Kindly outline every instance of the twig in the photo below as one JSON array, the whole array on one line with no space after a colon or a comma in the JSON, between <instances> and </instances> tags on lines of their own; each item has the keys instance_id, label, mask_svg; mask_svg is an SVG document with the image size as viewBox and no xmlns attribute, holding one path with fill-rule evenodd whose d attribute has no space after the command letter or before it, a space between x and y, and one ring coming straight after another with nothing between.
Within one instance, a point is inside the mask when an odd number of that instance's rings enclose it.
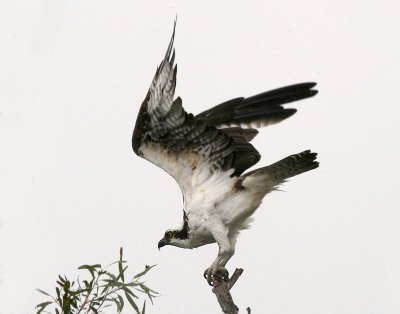
<instances>
[{"instance_id":1,"label":"twig","mask_svg":"<svg viewBox=\"0 0 400 314\"><path fill-rule=\"evenodd\" d=\"M234 273L231 277L228 282L229 284L229 291L232 288L243 272L244 270L240 268L239 269L237 268Z\"/></svg>"},{"instance_id":2,"label":"twig","mask_svg":"<svg viewBox=\"0 0 400 314\"><path fill-rule=\"evenodd\" d=\"M233 287L236 282L243 272L243 269L239 269L237 268L231 278L227 280L220 279L215 276L216 278L213 279L213 287L212 292L215 294L223 312L226 314L239 314L239 309L234 303L231 295L229 290ZM248 313L250 313L248 308Z\"/></svg>"}]
</instances>

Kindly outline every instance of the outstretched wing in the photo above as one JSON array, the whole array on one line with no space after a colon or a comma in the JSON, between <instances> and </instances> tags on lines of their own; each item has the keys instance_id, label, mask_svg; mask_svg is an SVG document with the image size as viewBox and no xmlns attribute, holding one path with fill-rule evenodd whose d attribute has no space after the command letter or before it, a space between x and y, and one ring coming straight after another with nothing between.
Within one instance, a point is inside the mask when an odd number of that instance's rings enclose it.
<instances>
[{"instance_id":1,"label":"outstretched wing","mask_svg":"<svg viewBox=\"0 0 400 314\"><path fill-rule=\"evenodd\" d=\"M199 114L195 117L205 120L209 125L213 125L219 128L236 127L240 127L245 129L252 128L258 128L277 123L293 115L297 110L293 108L284 108L282 105L287 103L311 97L317 94L317 91L312 89L317 83L308 82L288 86L264 92L260 94L247 98L241 97L229 100Z\"/></svg>"},{"instance_id":2,"label":"outstretched wing","mask_svg":"<svg viewBox=\"0 0 400 314\"><path fill-rule=\"evenodd\" d=\"M190 192L194 187L198 187L216 173L220 173L219 177L228 179L233 175L238 175L258 161L260 156L253 146L247 141L251 134L238 129L232 129L225 132L218 129L214 126L207 123L204 119L195 117L184 110L182 106L182 101L179 97L174 100L177 70L174 60L175 53L173 46L175 28L164 59L157 70L149 90L139 112L133 134L132 145L135 153L160 167L173 176L179 185L184 195Z\"/></svg>"},{"instance_id":3,"label":"outstretched wing","mask_svg":"<svg viewBox=\"0 0 400 314\"><path fill-rule=\"evenodd\" d=\"M259 161L260 155L254 147L249 143L258 133L256 128L279 122L295 113L297 109L283 108L283 104L313 96L318 92L312 89L316 83L305 83L289 86L266 92L247 98L236 98L216 106L195 116L186 112L182 106L182 100L178 96L174 101L174 95L176 83L177 67L174 63L175 51L173 47L175 29L174 25L174 31L164 58L157 70L146 97L141 106L133 133L132 144L135 153L160 167L173 176L185 195L198 188L205 182L211 187L215 184L221 186L233 176L238 176Z\"/></svg>"}]
</instances>

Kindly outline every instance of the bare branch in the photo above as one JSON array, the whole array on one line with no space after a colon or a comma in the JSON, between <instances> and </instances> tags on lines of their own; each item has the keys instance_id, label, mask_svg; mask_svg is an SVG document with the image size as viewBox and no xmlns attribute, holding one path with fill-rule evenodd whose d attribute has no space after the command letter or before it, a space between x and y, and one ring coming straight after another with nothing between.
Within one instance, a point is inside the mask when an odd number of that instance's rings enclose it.
<instances>
[{"instance_id":1,"label":"bare branch","mask_svg":"<svg viewBox=\"0 0 400 314\"><path fill-rule=\"evenodd\" d=\"M240 268L236 268L235 272L234 273L229 280L229 291L232 288L243 272L244 270Z\"/></svg>"},{"instance_id":2,"label":"bare branch","mask_svg":"<svg viewBox=\"0 0 400 314\"><path fill-rule=\"evenodd\" d=\"M230 290L234 285L243 272L243 269L239 269L237 268L231 278L227 280L220 279L216 275L213 280L213 287L212 292L215 294L223 312L226 314L238 314L240 309L234 304L233 299L230 293ZM248 307L247 312L248 310L248 314L250 310Z\"/></svg>"}]
</instances>

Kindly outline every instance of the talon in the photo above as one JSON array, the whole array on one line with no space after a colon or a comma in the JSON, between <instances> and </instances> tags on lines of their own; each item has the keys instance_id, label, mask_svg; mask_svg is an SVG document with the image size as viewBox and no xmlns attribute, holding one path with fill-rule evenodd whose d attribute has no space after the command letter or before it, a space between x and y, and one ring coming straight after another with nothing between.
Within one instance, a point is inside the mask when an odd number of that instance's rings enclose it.
<instances>
[{"instance_id":1,"label":"talon","mask_svg":"<svg viewBox=\"0 0 400 314\"><path fill-rule=\"evenodd\" d=\"M210 286L213 286L213 275L211 270L208 270L207 275L207 281Z\"/></svg>"},{"instance_id":2,"label":"talon","mask_svg":"<svg viewBox=\"0 0 400 314\"><path fill-rule=\"evenodd\" d=\"M204 271L203 275L204 277L207 281L210 286L213 286L213 272L211 267L209 268L208 268Z\"/></svg>"},{"instance_id":3,"label":"talon","mask_svg":"<svg viewBox=\"0 0 400 314\"><path fill-rule=\"evenodd\" d=\"M227 269L225 268L224 267L223 274L223 279L225 280L229 280L229 273Z\"/></svg>"},{"instance_id":4,"label":"talon","mask_svg":"<svg viewBox=\"0 0 400 314\"><path fill-rule=\"evenodd\" d=\"M210 286L213 286L213 282L215 278L216 279L220 281L224 280L225 281L229 280L229 273L227 269L223 267L211 267L207 269L206 269L203 274L204 277L207 281Z\"/></svg>"},{"instance_id":5,"label":"talon","mask_svg":"<svg viewBox=\"0 0 400 314\"><path fill-rule=\"evenodd\" d=\"M225 281L229 279L229 273L227 269L223 267L218 267L215 272L214 277L216 276L220 279L218 280L225 280Z\"/></svg>"},{"instance_id":6,"label":"talon","mask_svg":"<svg viewBox=\"0 0 400 314\"><path fill-rule=\"evenodd\" d=\"M207 281L207 275L208 269L206 269L203 274L203 276Z\"/></svg>"}]
</instances>

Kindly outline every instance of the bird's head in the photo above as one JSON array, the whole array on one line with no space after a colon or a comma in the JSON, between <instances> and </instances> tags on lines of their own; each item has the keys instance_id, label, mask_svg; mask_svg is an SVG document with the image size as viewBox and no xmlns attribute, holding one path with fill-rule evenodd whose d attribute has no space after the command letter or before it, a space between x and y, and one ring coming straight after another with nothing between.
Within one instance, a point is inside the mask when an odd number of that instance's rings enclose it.
<instances>
[{"instance_id":1,"label":"bird's head","mask_svg":"<svg viewBox=\"0 0 400 314\"><path fill-rule=\"evenodd\" d=\"M189 233L189 220L187 215L186 214L185 210L183 210L183 220L181 224L174 228L169 229L165 232L164 236L158 243L158 249L166 245L170 245L182 248L191 248L190 246Z\"/></svg>"},{"instance_id":2,"label":"bird's head","mask_svg":"<svg viewBox=\"0 0 400 314\"><path fill-rule=\"evenodd\" d=\"M166 245L170 245L182 248L189 248L189 238L188 229L183 226L181 228L177 228L169 229L165 232L164 236L158 243L158 247L159 249L164 246Z\"/></svg>"}]
</instances>

